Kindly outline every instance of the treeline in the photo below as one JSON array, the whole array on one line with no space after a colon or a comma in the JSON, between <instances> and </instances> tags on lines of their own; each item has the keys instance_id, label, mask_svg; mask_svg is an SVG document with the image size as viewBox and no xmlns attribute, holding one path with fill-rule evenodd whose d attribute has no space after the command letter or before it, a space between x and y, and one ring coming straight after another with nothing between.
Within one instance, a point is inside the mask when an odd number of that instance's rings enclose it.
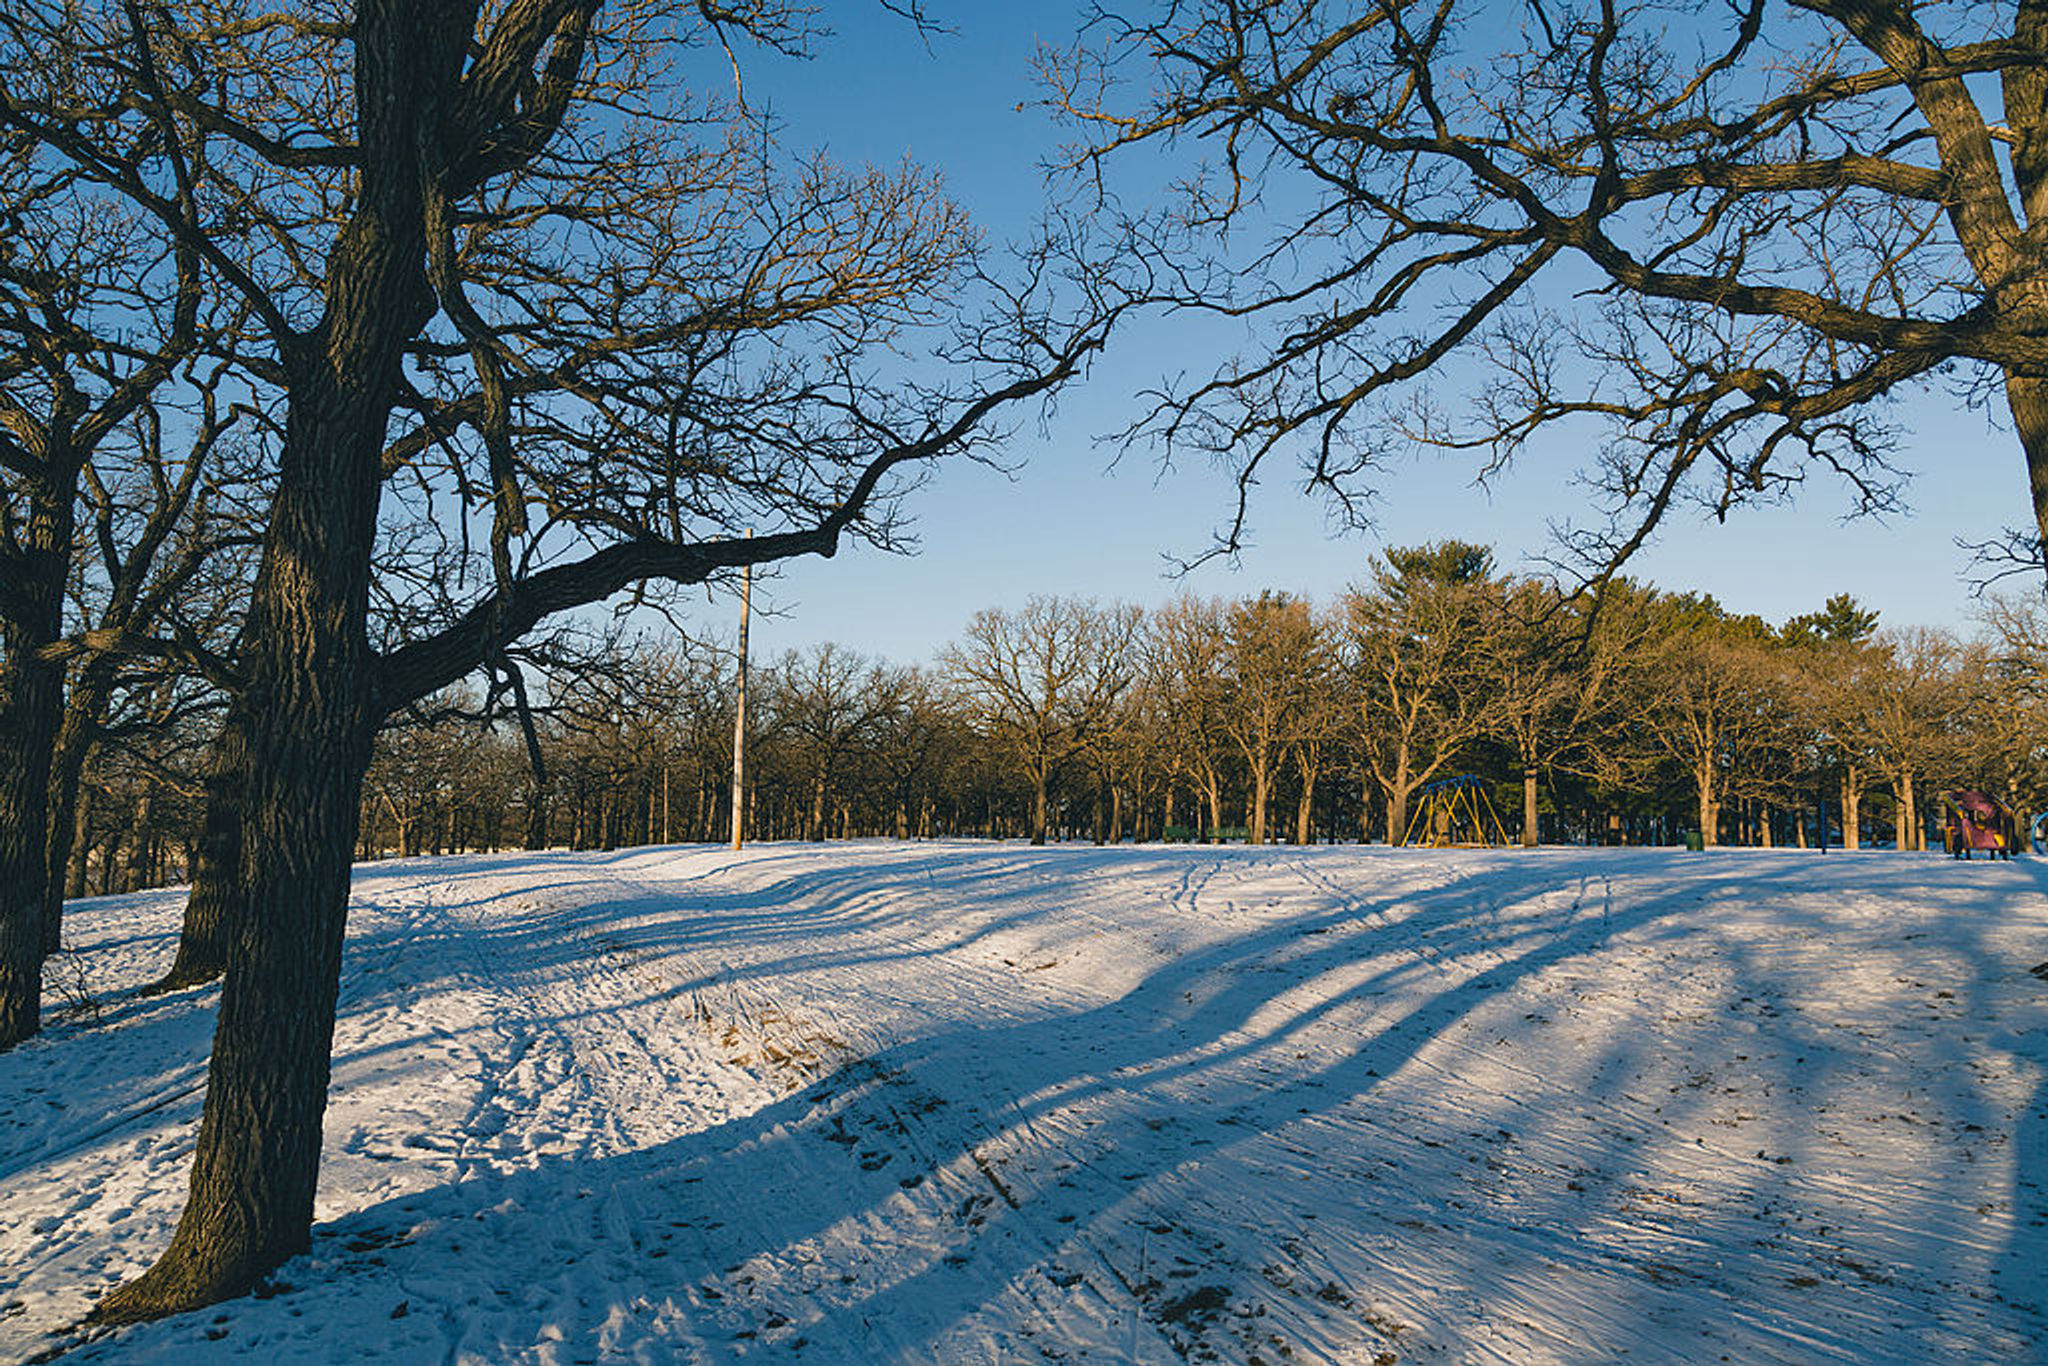
<instances>
[{"instance_id":1,"label":"treeline","mask_svg":"<svg viewBox=\"0 0 2048 1366\"><path fill-rule=\"evenodd\" d=\"M978 614L931 666L898 666L831 643L755 665L751 675L746 828L757 839L911 838L1397 840L1414 833L1420 791L1451 774L1480 774L1509 836L1526 842L1671 843L1696 830L1707 844L1802 845L1817 839L1824 807L1830 844L1926 847L1944 788L1967 784L2026 805L2048 791L2048 656L2039 612L1995 607L1974 640L1935 630L1885 630L1847 594L1775 626L1696 595L1619 582L1597 604L1563 595L1545 581L1497 572L1485 548L1454 542L1386 552L1364 582L1324 605L1273 592L1231 601L1185 597L1150 611L1052 597ZM597 848L728 839L737 658L723 642L675 639L602 649L534 701L530 737L505 707L453 692L397 718L379 736L360 815L360 858L525 847ZM94 757L68 879L74 892L134 887L183 876L198 845L204 713L160 727L131 724Z\"/></svg>"}]
</instances>

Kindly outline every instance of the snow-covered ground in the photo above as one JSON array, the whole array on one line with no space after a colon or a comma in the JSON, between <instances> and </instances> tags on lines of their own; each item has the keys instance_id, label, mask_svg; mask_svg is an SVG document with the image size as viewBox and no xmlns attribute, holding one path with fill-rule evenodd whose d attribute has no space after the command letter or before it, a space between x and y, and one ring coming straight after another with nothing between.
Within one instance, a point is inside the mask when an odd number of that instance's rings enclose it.
<instances>
[{"instance_id":1,"label":"snow-covered ground","mask_svg":"<svg viewBox=\"0 0 2048 1366\"><path fill-rule=\"evenodd\" d=\"M66 1361L550 1362L784 1359L827 1361L2048 1361L2048 1001L2048 867L1880 853L1134 848L860 844L417 860L358 869L315 1245L254 1298L78 1344ZM179 896L156 893L77 904L60 972L102 997L101 1019L73 1013L0 1061L0 1360L61 1348L93 1299L162 1249L182 1202L216 991L134 997L170 960Z\"/></svg>"}]
</instances>

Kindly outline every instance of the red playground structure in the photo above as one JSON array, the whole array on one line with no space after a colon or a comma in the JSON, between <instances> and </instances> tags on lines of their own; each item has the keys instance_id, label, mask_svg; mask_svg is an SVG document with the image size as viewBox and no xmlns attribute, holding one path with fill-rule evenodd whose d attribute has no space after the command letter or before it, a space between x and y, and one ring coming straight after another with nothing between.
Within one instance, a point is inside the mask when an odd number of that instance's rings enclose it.
<instances>
[{"instance_id":1,"label":"red playground structure","mask_svg":"<svg viewBox=\"0 0 2048 1366\"><path fill-rule=\"evenodd\" d=\"M1975 790L1959 790L1943 794L1946 816L1944 828L1946 846L1952 857L1968 859L1978 850L1990 851L1994 857L2010 859L2017 840L2017 822L2013 812L1994 798Z\"/></svg>"}]
</instances>

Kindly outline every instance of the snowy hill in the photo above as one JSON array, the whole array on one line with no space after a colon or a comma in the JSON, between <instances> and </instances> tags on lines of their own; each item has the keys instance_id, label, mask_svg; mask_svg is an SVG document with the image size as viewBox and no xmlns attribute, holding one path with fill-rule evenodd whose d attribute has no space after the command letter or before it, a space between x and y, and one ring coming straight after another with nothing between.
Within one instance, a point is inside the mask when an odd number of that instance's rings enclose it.
<instances>
[{"instance_id":1,"label":"snowy hill","mask_svg":"<svg viewBox=\"0 0 2048 1366\"><path fill-rule=\"evenodd\" d=\"M83 1343L66 1361L1236 1361L2048 1361L2048 985L2024 970L2048 957L2048 872L2039 861L1995 864L1886 853L1130 848L859 844L428 859L358 869L315 1246L259 1297ZM0 1361L30 1357L163 1247L181 1205L217 991L133 997L170 960L180 897L159 892L76 904L58 978L103 1000L0 1060Z\"/></svg>"}]
</instances>

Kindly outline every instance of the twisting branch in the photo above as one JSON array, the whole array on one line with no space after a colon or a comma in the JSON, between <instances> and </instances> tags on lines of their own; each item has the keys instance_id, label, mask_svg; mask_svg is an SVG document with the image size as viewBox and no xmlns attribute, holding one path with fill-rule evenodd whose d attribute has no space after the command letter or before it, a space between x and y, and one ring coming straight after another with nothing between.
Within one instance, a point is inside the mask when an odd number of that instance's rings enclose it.
<instances>
[{"instance_id":1,"label":"twisting branch","mask_svg":"<svg viewBox=\"0 0 2048 1366\"><path fill-rule=\"evenodd\" d=\"M1069 160L1082 188L1106 196L1125 149L1148 144L1173 157L1199 144L1221 145L1220 159L1187 165L1174 206L1139 220L1123 252L1149 260L1165 307L1243 319L1262 329L1244 353L1192 385L1164 390L1127 436L1213 455L1237 473L1241 494L1211 553L1229 553L1244 534L1245 489L1281 448L1300 453L1305 483L1356 509L1381 458L1405 443L1488 452L1490 472L1548 425L1593 416L1613 433L1593 476L1613 525L1566 535L1604 578L1648 540L1671 505L1695 497L1716 514L1785 489L1811 467L1841 473L1869 508L1892 497L1882 399L1963 366L2007 387L2035 493L2035 539L2048 539L2048 378L2048 38L2042 6L2022 5L2005 33L1985 33L1980 13L1868 0L1747 1L1674 30L1664 10L1620 3L1526 8L1527 29L1503 28L1501 7L1460 0L1379 0L1360 6L1256 0L1196 0L1164 17L1137 9L1100 16L1090 44L1046 62L1053 97L1082 135ZM1450 363L1473 356L1499 364L1503 377L1456 417L1435 411L1426 386ZM2003 106L1986 114L1987 77L2002 83Z\"/></svg>"}]
</instances>

